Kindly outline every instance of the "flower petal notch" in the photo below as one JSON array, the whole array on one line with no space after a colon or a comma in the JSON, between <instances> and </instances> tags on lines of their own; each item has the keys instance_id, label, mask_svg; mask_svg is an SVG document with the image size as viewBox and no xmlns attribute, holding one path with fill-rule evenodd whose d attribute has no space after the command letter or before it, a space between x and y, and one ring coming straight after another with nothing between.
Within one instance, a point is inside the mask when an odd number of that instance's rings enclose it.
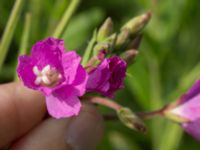
<instances>
[{"instance_id":1,"label":"flower petal notch","mask_svg":"<svg viewBox=\"0 0 200 150\"><path fill-rule=\"evenodd\" d=\"M37 42L32 48L30 56L19 56L19 63L17 69L18 77L23 81L24 85L32 89L40 91L46 96L47 107L48 111L53 117L58 118L69 117L75 115L77 115L80 109L81 105L78 97L83 95L85 92L88 76L84 68L80 65L81 58L75 51L71 51L65 52L64 41L62 40L51 38L50 38ZM74 105L71 105L73 101Z\"/></svg>"}]
</instances>

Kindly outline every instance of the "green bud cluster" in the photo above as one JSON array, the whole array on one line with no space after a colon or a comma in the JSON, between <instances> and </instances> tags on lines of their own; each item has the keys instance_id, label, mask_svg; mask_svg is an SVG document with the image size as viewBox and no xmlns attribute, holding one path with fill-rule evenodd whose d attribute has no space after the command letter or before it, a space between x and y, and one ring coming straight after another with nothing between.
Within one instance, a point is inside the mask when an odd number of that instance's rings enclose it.
<instances>
[{"instance_id":1,"label":"green bud cluster","mask_svg":"<svg viewBox=\"0 0 200 150\"><path fill-rule=\"evenodd\" d=\"M109 52L115 51L119 51L119 53L121 53L127 49L136 49L138 48L141 41L141 33L140 33L149 21L151 17L151 13L149 12L148 12L144 14L133 18L129 21L123 25L119 33L118 34L114 33L112 33L113 31L113 23L111 19L112 18L107 18L103 24L99 29L97 33L97 42L95 46L94 47L94 55L97 55L99 51L103 49Z\"/></svg>"},{"instance_id":2,"label":"green bud cluster","mask_svg":"<svg viewBox=\"0 0 200 150\"><path fill-rule=\"evenodd\" d=\"M115 32L113 32L113 23L111 18L107 18L105 21L97 31L96 38L95 36L95 41L92 48L92 55L91 59L94 59L98 55L101 50L103 50L107 52L107 54L111 54L120 55L127 63L131 64L138 53L138 49L142 39L142 31L143 29L147 24L150 21L151 15L150 11L139 16L133 18L122 26L119 33Z\"/></svg>"}]
</instances>

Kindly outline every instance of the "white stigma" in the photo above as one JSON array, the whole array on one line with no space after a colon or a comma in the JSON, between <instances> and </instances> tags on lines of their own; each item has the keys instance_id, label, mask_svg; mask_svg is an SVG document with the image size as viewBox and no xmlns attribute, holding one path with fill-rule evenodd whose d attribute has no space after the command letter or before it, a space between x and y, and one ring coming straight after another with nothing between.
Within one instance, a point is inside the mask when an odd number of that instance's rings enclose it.
<instances>
[{"instance_id":1,"label":"white stigma","mask_svg":"<svg viewBox=\"0 0 200 150\"><path fill-rule=\"evenodd\" d=\"M44 75L51 70L50 65L46 65L48 66L45 66L41 72L43 75Z\"/></svg>"},{"instance_id":2,"label":"white stigma","mask_svg":"<svg viewBox=\"0 0 200 150\"><path fill-rule=\"evenodd\" d=\"M34 66L33 68L33 72L36 76L36 78L34 82L36 85L40 85L40 84L48 86L55 85L62 77L62 75L58 73L55 69L50 67L50 65L47 65L40 71L37 66Z\"/></svg>"},{"instance_id":3,"label":"white stigma","mask_svg":"<svg viewBox=\"0 0 200 150\"><path fill-rule=\"evenodd\" d=\"M40 72L37 66L34 66L33 69L33 71L35 75L39 75L40 73Z\"/></svg>"}]
</instances>

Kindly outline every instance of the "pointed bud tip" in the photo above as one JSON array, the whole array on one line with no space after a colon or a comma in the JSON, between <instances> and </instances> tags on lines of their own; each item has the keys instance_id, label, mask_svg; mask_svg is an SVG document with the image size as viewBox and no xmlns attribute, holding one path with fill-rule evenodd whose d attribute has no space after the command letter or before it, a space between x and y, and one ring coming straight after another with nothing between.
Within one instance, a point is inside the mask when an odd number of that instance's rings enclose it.
<instances>
[{"instance_id":1,"label":"pointed bud tip","mask_svg":"<svg viewBox=\"0 0 200 150\"><path fill-rule=\"evenodd\" d=\"M141 43L143 35L142 34L138 34L130 43L128 47L128 48L133 49L138 49Z\"/></svg>"},{"instance_id":2,"label":"pointed bud tip","mask_svg":"<svg viewBox=\"0 0 200 150\"><path fill-rule=\"evenodd\" d=\"M124 52L124 54L125 56L130 57L136 57L134 56L138 55L139 51L135 49L131 49Z\"/></svg>"},{"instance_id":3,"label":"pointed bud tip","mask_svg":"<svg viewBox=\"0 0 200 150\"><path fill-rule=\"evenodd\" d=\"M148 12L143 15L144 19L144 22L147 22L151 19L152 13L151 11Z\"/></svg>"},{"instance_id":4,"label":"pointed bud tip","mask_svg":"<svg viewBox=\"0 0 200 150\"><path fill-rule=\"evenodd\" d=\"M127 44L127 42L129 39L130 33L129 29L125 28L123 29L122 29L120 33L117 35L116 44L117 47L123 46L126 42Z\"/></svg>"},{"instance_id":5,"label":"pointed bud tip","mask_svg":"<svg viewBox=\"0 0 200 150\"><path fill-rule=\"evenodd\" d=\"M134 112L133 112L128 108L124 107L120 109L120 111L119 109L117 113L119 118L123 124L132 129L137 131L145 133L146 132L146 128L144 124L140 119L139 117L134 114Z\"/></svg>"},{"instance_id":6,"label":"pointed bud tip","mask_svg":"<svg viewBox=\"0 0 200 150\"><path fill-rule=\"evenodd\" d=\"M146 25L149 21L151 17L152 12L151 14L151 12L146 12L148 13L145 13L141 15L135 17L128 21L122 28L122 29L126 28L129 29L130 33L133 35L134 35L141 31Z\"/></svg>"},{"instance_id":7,"label":"pointed bud tip","mask_svg":"<svg viewBox=\"0 0 200 150\"><path fill-rule=\"evenodd\" d=\"M110 30L113 26L113 22L111 18L112 17L108 17L104 22L102 26L102 28L106 28L104 29L110 28Z\"/></svg>"},{"instance_id":8,"label":"pointed bud tip","mask_svg":"<svg viewBox=\"0 0 200 150\"><path fill-rule=\"evenodd\" d=\"M147 131L146 127L143 125L135 123L134 127L135 125L135 129L136 127L138 131L144 133L148 132Z\"/></svg>"},{"instance_id":9,"label":"pointed bud tip","mask_svg":"<svg viewBox=\"0 0 200 150\"><path fill-rule=\"evenodd\" d=\"M135 49L132 49L128 50L123 53L122 52L121 58L123 59L129 64L133 63L134 58L138 55L139 51Z\"/></svg>"},{"instance_id":10,"label":"pointed bud tip","mask_svg":"<svg viewBox=\"0 0 200 150\"><path fill-rule=\"evenodd\" d=\"M110 36L112 32L113 28L113 23L111 18L109 16L104 22L99 29L97 37L97 41L102 41Z\"/></svg>"},{"instance_id":11,"label":"pointed bud tip","mask_svg":"<svg viewBox=\"0 0 200 150\"><path fill-rule=\"evenodd\" d=\"M112 18L110 17L108 17L105 22L111 23L112 25Z\"/></svg>"}]
</instances>

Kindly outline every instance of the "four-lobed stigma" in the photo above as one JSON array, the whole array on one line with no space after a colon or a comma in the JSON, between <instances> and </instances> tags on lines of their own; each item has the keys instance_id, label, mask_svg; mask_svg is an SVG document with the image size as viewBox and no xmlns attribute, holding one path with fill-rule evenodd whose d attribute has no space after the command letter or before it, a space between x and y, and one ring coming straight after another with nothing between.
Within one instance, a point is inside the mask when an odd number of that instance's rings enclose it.
<instances>
[{"instance_id":1,"label":"four-lobed stigma","mask_svg":"<svg viewBox=\"0 0 200 150\"><path fill-rule=\"evenodd\" d=\"M37 66L34 66L33 68L33 72L36 76L36 78L34 82L37 85L41 85L49 87L53 87L53 86L57 85L62 78L62 75L60 73L59 74L55 68L50 66L51 65L47 65L40 71Z\"/></svg>"}]
</instances>

